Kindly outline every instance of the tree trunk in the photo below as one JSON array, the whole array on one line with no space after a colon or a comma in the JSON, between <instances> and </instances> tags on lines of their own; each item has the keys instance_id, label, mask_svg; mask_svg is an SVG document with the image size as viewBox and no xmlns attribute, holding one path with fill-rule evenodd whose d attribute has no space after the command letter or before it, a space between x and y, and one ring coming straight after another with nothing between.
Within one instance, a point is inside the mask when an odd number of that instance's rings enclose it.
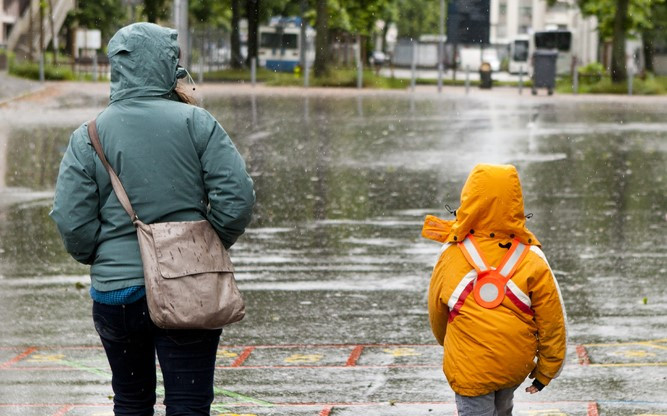
<instances>
[{"instance_id":1,"label":"tree trunk","mask_svg":"<svg viewBox=\"0 0 667 416\"><path fill-rule=\"evenodd\" d=\"M619 83L627 81L626 55L625 52L626 34L628 15L628 6L629 0L616 0L616 12L614 24L614 28L612 48L611 78L614 83Z\"/></svg>"},{"instance_id":2,"label":"tree trunk","mask_svg":"<svg viewBox=\"0 0 667 416\"><path fill-rule=\"evenodd\" d=\"M644 65L645 71L650 73L654 73L654 57L655 53L654 40L654 33L651 31L646 31L642 33L642 39L644 59Z\"/></svg>"},{"instance_id":3,"label":"tree trunk","mask_svg":"<svg viewBox=\"0 0 667 416\"><path fill-rule=\"evenodd\" d=\"M40 1L39 10L39 54L41 58L42 59L43 59L44 49L45 51L44 38L44 6Z\"/></svg>"},{"instance_id":4,"label":"tree trunk","mask_svg":"<svg viewBox=\"0 0 667 416\"><path fill-rule=\"evenodd\" d=\"M31 0L29 3L29 11L28 9L29 17L29 33L28 37L29 45L29 60L32 61L34 60L34 20L33 7L33 3Z\"/></svg>"},{"instance_id":5,"label":"tree trunk","mask_svg":"<svg viewBox=\"0 0 667 416\"><path fill-rule=\"evenodd\" d=\"M246 64L250 66L253 58L257 58L258 54L258 36L259 16L260 0L246 0L246 13L248 21L248 40L247 51L248 49Z\"/></svg>"},{"instance_id":6,"label":"tree trunk","mask_svg":"<svg viewBox=\"0 0 667 416\"><path fill-rule=\"evenodd\" d=\"M316 77L321 77L327 75L329 68L329 59L328 30L328 17L329 19L327 4L327 0L317 0L316 11L316 53L314 65L314 73Z\"/></svg>"},{"instance_id":7,"label":"tree trunk","mask_svg":"<svg viewBox=\"0 0 667 416\"><path fill-rule=\"evenodd\" d=\"M144 0L144 8L145 8L144 12L146 15L148 22L155 23L157 22L158 14L158 10L161 5L161 0Z\"/></svg>"},{"instance_id":8,"label":"tree trunk","mask_svg":"<svg viewBox=\"0 0 667 416\"><path fill-rule=\"evenodd\" d=\"M231 24L232 28L231 37L231 67L235 69L240 69L243 65L243 59L241 53L241 48L239 28L240 14L240 0L232 0L231 4L232 6L232 13Z\"/></svg>"},{"instance_id":9,"label":"tree trunk","mask_svg":"<svg viewBox=\"0 0 667 416\"><path fill-rule=\"evenodd\" d=\"M48 0L49 12L50 23L53 51L53 65L56 66L58 59L58 42L57 35L55 31L54 12L53 4L53 0Z\"/></svg>"}]
</instances>

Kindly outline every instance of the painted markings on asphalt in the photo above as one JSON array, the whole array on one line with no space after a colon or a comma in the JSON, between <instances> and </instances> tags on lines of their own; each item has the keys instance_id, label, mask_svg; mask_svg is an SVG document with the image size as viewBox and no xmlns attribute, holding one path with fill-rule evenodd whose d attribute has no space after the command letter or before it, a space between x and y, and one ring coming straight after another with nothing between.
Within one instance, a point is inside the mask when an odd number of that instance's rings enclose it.
<instances>
[{"instance_id":1,"label":"painted markings on asphalt","mask_svg":"<svg viewBox=\"0 0 667 416\"><path fill-rule=\"evenodd\" d=\"M517 412L519 415L532 416L566 416L568 415L559 409L541 409L537 410L525 410Z\"/></svg>"},{"instance_id":2,"label":"painted markings on asphalt","mask_svg":"<svg viewBox=\"0 0 667 416\"><path fill-rule=\"evenodd\" d=\"M587 409L587 416L599 416L598 411L598 407L597 403L593 402L592 402L588 404Z\"/></svg>"},{"instance_id":3,"label":"painted markings on asphalt","mask_svg":"<svg viewBox=\"0 0 667 416\"><path fill-rule=\"evenodd\" d=\"M289 363L315 363L319 362L323 358L323 354L293 354L283 360L284 362Z\"/></svg>"},{"instance_id":4,"label":"painted markings on asphalt","mask_svg":"<svg viewBox=\"0 0 667 416\"><path fill-rule=\"evenodd\" d=\"M667 339L659 339L655 340L651 340L631 342L611 343L599 343L578 345L576 349L579 364L584 366L599 367L635 367L658 366L667 366Z\"/></svg>"},{"instance_id":5,"label":"painted markings on asphalt","mask_svg":"<svg viewBox=\"0 0 667 416\"><path fill-rule=\"evenodd\" d=\"M12 366L16 363L19 362L29 356L38 349L35 347L31 347L24 350L24 351L1 364L0 365L0 369L4 369L8 368Z\"/></svg>"},{"instance_id":6,"label":"painted markings on asphalt","mask_svg":"<svg viewBox=\"0 0 667 416\"><path fill-rule=\"evenodd\" d=\"M402 348L398 347L400 348L387 348L383 349L383 353L384 352L391 355L395 357L406 357L419 356L423 354L417 352L414 348Z\"/></svg>"},{"instance_id":7,"label":"painted markings on asphalt","mask_svg":"<svg viewBox=\"0 0 667 416\"><path fill-rule=\"evenodd\" d=\"M332 344L330 345L282 345L226 346L219 349L216 358L216 369L221 370L301 368L381 368L385 367L402 368L440 368L442 356L442 347L431 344ZM5 348L0 351L0 370L24 371L69 370L86 370L90 372L94 369L109 367L102 349L97 347L67 347L59 348L37 347L29 347L22 350ZM667 339L631 342L584 344L575 346L578 365L596 367L618 367L667 366Z\"/></svg>"},{"instance_id":8,"label":"painted markings on asphalt","mask_svg":"<svg viewBox=\"0 0 667 416\"><path fill-rule=\"evenodd\" d=\"M382 402L300 403L296 402L276 403L269 408L248 403L213 403L210 413L215 416L265 416L279 414L288 414L292 416L356 416L363 414L390 416L449 414L456 414L456 407L454 402L435 401L431 402L405 402L386 401ZM78 403L80 404L0 404L0 414L18 414L26 416L113 416L112 404ZM564 416L575 415L598 416L598 408L596 402L574 401L550 402L529 402L515 401L514 413L519 416ZM628 409L623 414L638 416L667 416L664 412L638 410L635 406L634 410ZM159 404L155 406L160 412L164 412L164 406ZM626 402L631 405L637 402ZM658 406L657 410L665 407Z\"/></svg>"}]
</instances>

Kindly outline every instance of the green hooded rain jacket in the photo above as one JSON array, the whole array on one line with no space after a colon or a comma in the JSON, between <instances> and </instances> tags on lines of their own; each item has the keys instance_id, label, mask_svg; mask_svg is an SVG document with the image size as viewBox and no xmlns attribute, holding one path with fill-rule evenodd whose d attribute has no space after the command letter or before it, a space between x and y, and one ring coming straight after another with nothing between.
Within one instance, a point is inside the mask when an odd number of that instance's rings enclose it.
<instances>
[{"instance_id":1,"label":"green hooded rain jacket","mask_svg":"<svg viewBox=\"0 0 667 416\"><path fill-rule=\"evenodd\" d=\"M137 23L121 29L109 42L108 51L111 67L111 89L110 104L97 118L97 128L105 155L120 178L140 219L146 223L208 219L217 231L224 245L229 248L244 231L250 220L255 198L252 181L246 171L244 161L227 134L213 116L204 109L178 101L173 91L184 70L178 66L179 50L176 31L147 23ZM73 133L60 166L51 216L56 223L67 250L78 262L91 265L92 286L99 291L108 291L144 284L142 265L135 228L114 193L107 173L92 147L85 123Z\"/></svg>"}]
</instances>

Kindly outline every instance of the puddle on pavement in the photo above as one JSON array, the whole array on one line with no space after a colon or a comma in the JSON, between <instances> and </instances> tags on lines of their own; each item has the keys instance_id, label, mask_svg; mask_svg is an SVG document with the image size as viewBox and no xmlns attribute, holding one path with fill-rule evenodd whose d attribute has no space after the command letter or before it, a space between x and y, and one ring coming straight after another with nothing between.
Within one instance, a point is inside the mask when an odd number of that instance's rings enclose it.
<instances>
[{"instance_id":1,"label":"puddle on pavement","mask_svg":"<svg viewBox=\"0 0 667 416\"><path fill-rule=\"evenodd\" d=\"M666 272L667 138L662 115L652 106L635 105L632 111L612 104L575 103L531 104L516 101L487 103L462 99L410 100L407 95L374 97L206 97L206 107L220 120L245 158L255 182L258 201L253 225L232 251L241 284L249 289L318 290L403 290L420 292L413 303L423 313L422 297L439 247L419 237L423 215L430 213L449 218L443 205L457 206L461 185L476 162L513 163L518 167L524 187L527 211L535 214L528 224L542 242L561 285L569 315L573 321L629 313L640 317L666 313L667 287L654 279ZM5 159L3 199L9 190L22 189L29 196L14 204L0 204L0 273L5 279L86 274L86 268L75 263L64 251L48 214L51 199L41 194L31 201L30 193L52 190L72 128L19 128L8 133ZM592 332L591 341L605 336Z\"/></svg>"}]
</instances>

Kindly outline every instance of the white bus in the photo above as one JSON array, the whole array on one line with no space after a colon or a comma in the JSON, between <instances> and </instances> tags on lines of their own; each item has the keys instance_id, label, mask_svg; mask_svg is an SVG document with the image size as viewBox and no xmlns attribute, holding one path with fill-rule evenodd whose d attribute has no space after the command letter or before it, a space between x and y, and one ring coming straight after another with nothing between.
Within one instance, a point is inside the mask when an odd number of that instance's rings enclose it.
<instances>
[{"instance_id":1,"label":"white bus","mask_svg":"<svg viewBox=\"0 0 667 416\"><path fill-rule=\"evenodd\" d=\"M306 57L309 67L314 61L314 42L315 30L308 25L306 29L306 39L301 39L301 19L295 17L291 18L273 17L268 26L260 26L259 31L259 65L274 71L285 72L294 72L295 68L299 66L301 58L300 53L301 43L306 41Z\"/></svg>"},{"instance_id":2,"label":"white bus","mask_svg":"<svg viewBox=\"0 0 667 416\"><path fill-rule=\"evenodd\" d=\"M509 49L508 70L510 74L528 73L530 64L530 37L527 35L519 35L510 42Z\"/></svg>"},{"instance_id":3,"label":"white bus","mask_svg":"<svg viewBox=\"0 0 667 416\"><path fill-rule=\"evenodd\" d=\"M571 31L567 30L548 30L546 31L538 31L533 34L531 49L531 56L535 49L541 49L558 50L558 55L556 69L557 74L569 74L571 70L573 57L573 35Z\"/></svg>"}]
</instances>

